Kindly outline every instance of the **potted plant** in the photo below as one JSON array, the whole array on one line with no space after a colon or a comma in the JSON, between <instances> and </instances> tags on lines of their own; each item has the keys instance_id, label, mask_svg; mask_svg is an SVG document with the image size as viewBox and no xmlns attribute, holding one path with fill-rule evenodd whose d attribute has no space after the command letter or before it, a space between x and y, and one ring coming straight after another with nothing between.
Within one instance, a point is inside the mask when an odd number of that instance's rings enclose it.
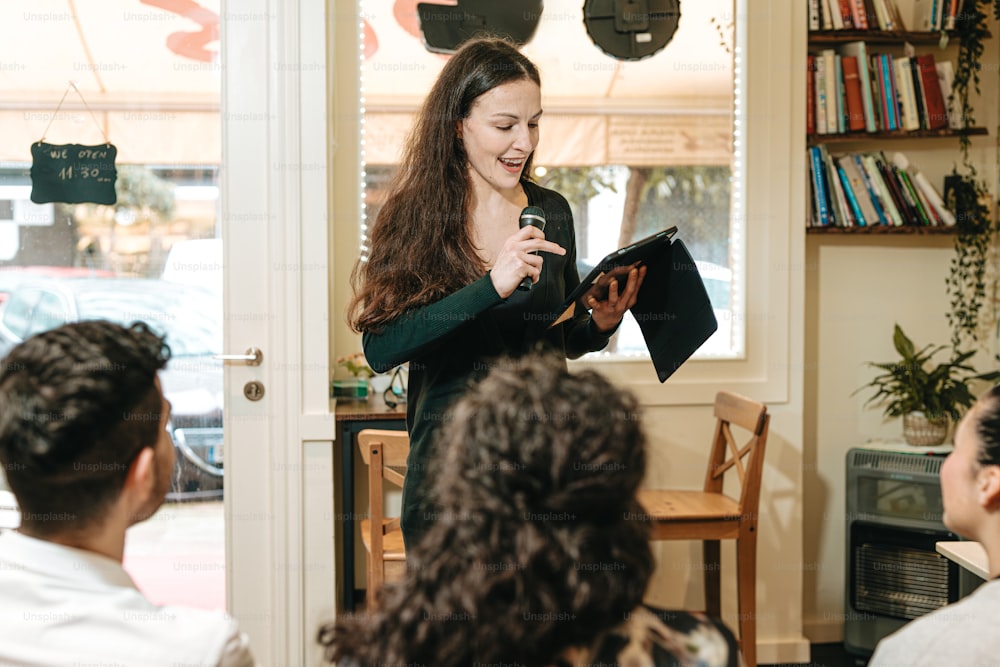
<instances>
[{"instance_id":1,"label":"potted plant","mask_svg":"<svg viewBox=\"0 0 1000 667\"><path fill-rule=\"evenodd\" d=\"M353 378L352 380L333 380L333 397L367 399L368 395L369 381L375 374L360 351L336 359L336 363L347 370Z\"/></svg>"},{"instance_id":2,"label":"potted plant","mask_svg":"<svg viewBox=\"0 0 1000 667\"><path fill-rule=\"evenodd\" d=\"M974 368L966 363L975 353L955 351L949 361L932 366L931 361L934 356L949 346L928 345L918 350L897 323L894 328L893 342L900 359L889 362L868 362L868 365L883 371L856 391L872 388L874 392L865 403L884 406L885 417L903 417L903 435L908 444L925 446L941 444L947 435L950 419L955 422L976 400L968 385L974 380L996 380L1000 373L994 372L977 374Z\"/></svg>"}]
</instances>

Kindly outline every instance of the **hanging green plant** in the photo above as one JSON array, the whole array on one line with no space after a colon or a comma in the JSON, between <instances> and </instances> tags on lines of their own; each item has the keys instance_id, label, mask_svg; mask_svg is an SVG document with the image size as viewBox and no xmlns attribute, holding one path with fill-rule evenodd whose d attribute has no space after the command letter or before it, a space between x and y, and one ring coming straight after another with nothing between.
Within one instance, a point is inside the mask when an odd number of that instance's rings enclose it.
<instances>
[{"instance_id":1,"label":"hanging green plant","mask_svg":"<svg viewBox=\"0 0 1000 667\"><path fill-rule=\"evenodd\" d=\"M979 94L981 63L985 39L990 36L986 23L986 8L992 5L995 16L1000 17L1000 0L966 0L956 23L956 29L959 48L951 100L961 119L962 129L959 134L961 163L946 180L946 204L955 212L957 231L954 243L954 252L946 282L949 301L948 322L952 331L951 340L953 349L970 348L977 344L984 317L983 307L987 294L987 267L997 227L985 202L990 198L988 189L979 176L969 156L971 142L968 130L976 124L971 99L972 93Z\"/></svg>"}]
</instances>

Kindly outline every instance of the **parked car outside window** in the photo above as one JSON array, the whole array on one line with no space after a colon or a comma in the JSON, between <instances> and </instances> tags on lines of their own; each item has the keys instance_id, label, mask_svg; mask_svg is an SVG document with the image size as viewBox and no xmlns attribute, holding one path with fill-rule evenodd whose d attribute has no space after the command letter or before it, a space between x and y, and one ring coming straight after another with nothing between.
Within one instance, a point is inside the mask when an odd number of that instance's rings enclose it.
<instances>
[{"instance_id":1,"label":"parked car outside window","mask_svg":"<svg viewBox=\"0 0 1000 667\"><path fill-rule=\"evenodd\" d=\"M220 362L211 357L222 349L222 314L221 293L204 287L167 282L158 279L108 278L26 279L14 289L0 311L0 355L6 355L13 346L30 336L69 322L93 319L105 319L124 324L141 320L165 337L173 356L160 376L165 395L172 405L172 418L168 426L177 452L177 463L169 500L190 500L222 497L223 489L223 370Z\"/></svg>"}]
</instances>

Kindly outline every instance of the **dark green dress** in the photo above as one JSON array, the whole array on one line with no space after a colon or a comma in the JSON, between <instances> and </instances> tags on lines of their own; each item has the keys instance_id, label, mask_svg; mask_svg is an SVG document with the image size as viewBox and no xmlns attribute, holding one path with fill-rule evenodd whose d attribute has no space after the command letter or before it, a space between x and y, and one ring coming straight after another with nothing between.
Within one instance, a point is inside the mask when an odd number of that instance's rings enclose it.
<instances>
[{"instance_id":1,"label":"dark green dress","mask_svg":"<svg viewBox=\"0 0 1000 667\"><path fill-rule=\"evenodd\" d=\"M379 373L409 361L409 383L407 393L407 424L411 447L403 495L401 524L406 544L413 544L435 518L435 511L425 501L434 472L428 469L435 434L448 418L448 408L469 386L488 372L492 360L504 354L520 356L540 346L566 359L604 348L610 335L598 333L586 311L550 330L551 315L580 281L576 265L575 231L569 205L561 195L530 182L522 181L530 205L542 207L546 217L545 238L567 249L565 256L545 254L540 278L531 291L518 290L504 301L497 293L488 274L439 301L404 314L377 333L365 332L362 341L367 362Z\"/></svg>"}]
</instances>

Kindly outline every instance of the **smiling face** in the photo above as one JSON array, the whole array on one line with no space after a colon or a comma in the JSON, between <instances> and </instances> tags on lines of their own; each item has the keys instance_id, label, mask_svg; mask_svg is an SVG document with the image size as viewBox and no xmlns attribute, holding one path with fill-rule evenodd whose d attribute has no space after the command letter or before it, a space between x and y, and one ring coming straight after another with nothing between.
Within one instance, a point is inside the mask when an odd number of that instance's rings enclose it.
<instances>
[{"instance_id":1,"label":"smiling face","mask_svg":"<svg viewBox=\"0 0 1000 667\"><path fill-rule=\"evenodd\" d=\"M468 116L460 121L458 130L468 158L468 167L475 189L486 187L503 192L517 187L526 161L538 144L538 121L541 114L540 87L531 79L522 79L500 85L480 95L471 106Z\"/></svg>"}]
</instances>

